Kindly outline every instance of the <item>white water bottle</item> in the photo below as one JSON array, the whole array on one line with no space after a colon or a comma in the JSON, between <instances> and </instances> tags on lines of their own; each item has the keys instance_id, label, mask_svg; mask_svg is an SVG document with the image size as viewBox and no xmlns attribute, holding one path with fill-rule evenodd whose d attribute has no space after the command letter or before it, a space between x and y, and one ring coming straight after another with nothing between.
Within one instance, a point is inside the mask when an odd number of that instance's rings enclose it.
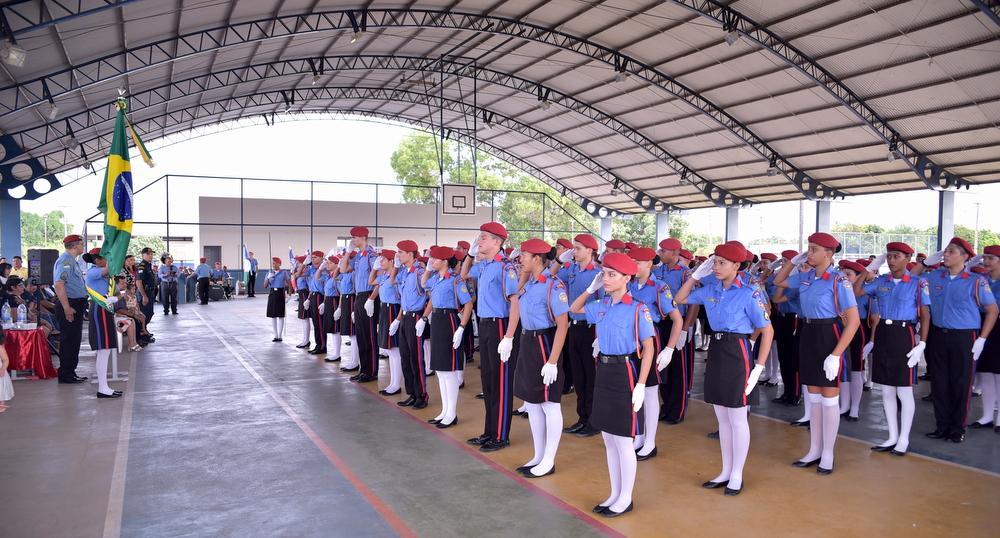
<instances>
[{"instance_id":1,"label":"white water bottle","mask_svg":"<svg viewBox=\"0 0 1000 538\"><path fill-rule=\"evenodd\" d=\"M27 322L27 309L24 304L20 304L17 308L17 326L24 326Z\"/></svg>"},{"instance_id":2,"label":"white water bottle","mask_svg":"<svg viewBox=\"0 0 1000 538\"><path fill-rule=\"evenodd\" d=\"M11 323L11 313L9 304L4 303L2 309L0 309L0 320L4 325Z\"/></svg>"}]
</instances>

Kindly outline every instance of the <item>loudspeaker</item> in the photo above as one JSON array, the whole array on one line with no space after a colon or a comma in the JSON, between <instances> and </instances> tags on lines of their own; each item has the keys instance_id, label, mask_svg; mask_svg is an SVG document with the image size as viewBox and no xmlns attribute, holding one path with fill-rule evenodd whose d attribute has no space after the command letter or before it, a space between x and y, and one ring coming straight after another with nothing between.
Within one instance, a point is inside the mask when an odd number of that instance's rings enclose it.
<instances>
[{"instance_id":1,"label":"loudspeaker","mask_svg":"<svg viewBox=\"0 0 1000 538\"><path fill-rule=\"evenodd\" d=\"M59 250L53 249L31 249L27 251L27 256L29 279L37 279L38 285L53 285L53 272L54 266L60 254Z\"/></svg>"}]
</instances>

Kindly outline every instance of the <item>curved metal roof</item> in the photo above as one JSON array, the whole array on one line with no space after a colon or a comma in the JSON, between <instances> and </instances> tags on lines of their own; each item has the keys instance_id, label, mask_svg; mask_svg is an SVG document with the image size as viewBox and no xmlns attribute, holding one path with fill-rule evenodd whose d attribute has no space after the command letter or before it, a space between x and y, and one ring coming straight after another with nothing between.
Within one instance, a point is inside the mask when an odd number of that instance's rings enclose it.
<instances>
[{"instance_id":1,"label":"curved metal roof","mask_svg":"<svg viewBox=\"0 0 1000 538\"><path fill-rule=\"evenodd\" d=\"M238 118L285 113L355 114L394 119L454 136L517 164L576 199L622 212L724 206L927 188L941 189L1000 180L1000 3L996 0L784 0L671 0L547 0L379 2L357 3L314 0L15 0L0 7L0 31L7 36L0 66L1 196L14 186L25 184L28 198L38 197L33 178L45 178L58 189L54 175L106 155L113 126L112 103L121 88L129 96L131 119L147 140Z\"/></svg>"}]
</instances>

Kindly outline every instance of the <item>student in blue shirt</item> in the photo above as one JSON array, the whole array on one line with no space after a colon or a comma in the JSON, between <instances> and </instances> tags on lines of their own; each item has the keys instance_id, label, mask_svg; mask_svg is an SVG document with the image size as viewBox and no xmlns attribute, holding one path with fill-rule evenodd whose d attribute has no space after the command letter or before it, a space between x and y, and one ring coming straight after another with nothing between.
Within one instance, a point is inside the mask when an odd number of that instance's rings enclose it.
<instances>
[{"instance_id":1,"label":"student in blue shirt","mask_svg":"<svg viewBox=\"0 0 1000 538\"><path fill-rule=\"evenodd\" d=\"M794 306L795 302L789 294L792 290L782 288L774 284L774 279L778 276L776 271L765 281L765 289L774 308L775 314L772 320L778 360L783 389L783 393L771 401L792 406L797 406L802 398L802 386L799 382L798 375L798 319ZM799 251L791 250L785 250L780 253L780 258L771 263L772 269L776 270L783 264L799 255ZM797 298L797 289L794 293ZM782 295L785 299L779 299Z\"/></svg>"},{"instance_id":2,"label":"student in blue shirt","mask_svg":"<svg viewBox=\"0 0 1000 538\"><path fill-rule=\"evenodd\" d=\"M645 395L645 382L652 367L655 329L648 308L628 294L627 285L637 271L636 263L625 254L610 252L604 255L602 270L587 289L571 305L570 312L586 313L588 321L596 325L599 353L597 359L594 404L590 423L602 432L606 450L611 484L611 496L594 507L592 511L605 517L616 517L632 510L632 494L636 472L636 455L633 444L635 435L642 433L644 425L642 411ZM606 296L599 302L591 301L589 296L603 287Z\"/></svg>"},{"instance_id":3,"label":"student in blue shirt","mask_svg":"<svg viewBox=\"0 0 1000 538\"><path fill-rule=\"evenodd\" d=\"M55 311L60 331L59 342L60 367L58 373L58 382L62 384L76 384L84 382L88 378L75 375L81 342L84 316L83 310L87 307L87 295L84 277L76 259L84 252L83 238L78 235L70 235L63 238L65 250L57 259L53 267L54 288L57 298Z\"/></svg>"},{"instance_id":4,"label":"student in blue shirt","mask_svg":"<svg viewBox=\"0 0 1000 538\"><path fill-rule=\"evenodd\" d=\"M307 278L307 286L309 290L309 305L308 314L316 346L308 352L314 355L325 355L327 350L326 334L323 323L324 301L323 293L325 281L328 275L328 262L325 255L322 251L317 250L311 253L310 264L305 269L305 274Z\"/></svg>"},{"instance_id":5,"label":"student in blue shirt","mask_svg":"<svg viewBox=\"0 0 1000 538\"><path fill-rule=\"evenodd\" d=\"M333 314L333 319L338 321L342 338L348 338L351 354L347 364L342 364L340 370L344 372L355 372L360 370L360 357L356 336L355 325L352 319L357 296L355 291L353 274L346 274L341 272L345 266L344 259L356 254L345 252L339 259L337 276L338 284L338 291L340 298L338 305Z\"/></svg>"},{"instance_id":6,"label":"student in blue shirt","mask_svg":"<svg viewBox=\"0 0 1000 538\"><path fill-rule=\"evenodd\" d=\"M531 460L517 469L526 478L536 478L552 474L555 470L554 463L563 426L563 418L560 404L564 383L561 356L569 326L568 314L569 308L566 286L557 277L545 275L547 266L556 258L555 249L540 239L532 239L521 243L521 269L527 280L518 296L512 299L511 310L517 310L522 327L517 368L515 372L514 395L524 401L532 434L534 454Z\"/></svg>"},{"instance_id":7,"label":"student in blue shirt","mask_svg":"<svg viewBox=\"0 0 1000 538\"><path fill-rule=\"evenodd\" d=\"M283 333L286 312L285 308L287 297L291 290L288 272L280 268L282 261L280 257L273 257L271 270L265 278L264 287L269 289L266 311L266 316L272 319L272 326L274 334L272 342L281 342Z\"/></svg>"},{"instance_id":8,"label":"student in blue shirt","mask_svg":"<svg viewBox=\"0 0 1000 538\"><path fill-rule=\"evenodd\" d=\"M833 472L834 450L840 420L839 405L840 382L846 381L849 368L849 346L860 323L853 286L833 265L833 255L841 250L841 245L833 236L819 231L809 237L808 249L794 258L780 270L774 281L775 286L798 289L802 316L800 328L799 369L801 382L807 386L810 416L810 448L807 454L792 464L803 468L818 464L817 472L823 476ZM811 269L793 275L791 269L805 262Z\"/></svg>"},{"instance_id":9,"label":"student in blue shirt","mask_svg":"<svg viewBox=\"0 0 1000 538\"><path fill-rule=\"evenodd\" d=\"M747 415L748 405L755 403L757 396L756 387L771 348L773 336L765 294L754 286L745 284L738 275L740 265L747 253L740 243L731 242L716 246L713 256L701 264L677 294L675 300L682 304L702 304L714 330L706 364L704 392L706 402L712 404L719 424L719 435L723 465L722 472L715 478L703 484L703 488L712 489L723 487L726 496L738 495L742 490L743 468L749 451L750 435ZM759 340L756 361L752 356L750 339L756 336ZM697 289L693 289L695 281L704 279L711 273L713 278Z\"/></svg>"},{"instance_id":10,"label":"student in blue shirt","mask_svg":"<svg viewBox=\"0 0 1000 538\"><path fill-rule=\"evenodd\" d=\"M375 261L375 265L370 276L370 281L374 286L371 294L365 305L365 309L370 315L374 314L375 301L371 298L376 296L379 300L378 323L378 345L381 350L385 350L389 358L390 376L389 384L378 393L385 396L400 394L401 390L402 378L402 368L398 334L389 334L390 323L397 318L400 312L400 299L398 287L395 282L396 270L394 266L396 251L389 249L382 249Z\"/></svg>"},{"instance_id":11,"label":"student in blue shirt","mask_svg":"<svg viewBox=\"0 0 1000 538\"><path fill-rule=\"evenodd\" d=\"M869 309L869 301L867 297L857 297L857 303L859 319L859 326L850 344L849 381L841 384L840 401L840 413L849 423L858 421L860 407L865 381L864 364L865 350L870 340L870 332L868 324ZM850 283L853 288L858 280L864 280L863 276L866 272L865 267L857 262L845 259L839 261L838 265L842 273Z\"/></svg>"},{"instance_id":12,"label":"student in blue shirt","mask_svg":"<svg viewBox=\"0 0 1000 538\"><path fill-rule=\"evenodd\" d=\"M310 344L310 323L308 311L309 305L309 295L308 278L306 274L307 265L305 264L307 258L304 254L295 258L296 263L292 270L291 276L295 283L295 289L297 296L297 317L300 321L300 325L302 333L301 342L295 346L300 349L308 348Z\"/></svg>"},{"instance_id":13,"label":"student in blue shirt","mask_svg":"<svg viewBox=\"0 0 1000 538\"><path fill-rule=\"evenodd\" d=\"M209 288L212 271L206 262L207 261L205 257L201 257L199 263L194 272L197 279L197 288L200 302L198 303L201 305L207 305L209 302Z\"/></svg>"},{"instance_id":14,"label":"student in blue shirt","mask_svg":"<svg viewBox=\"0 0 1000 538\"><path fill-rule=\"evenodd\" d=\"M981 382L983 411L980 419L970 425L974 429L994 427L995 433L1000 433L1000 421L994 421L994 409L1000 390L1000 331L993 330L988 337L981 356L976 365ZM1000 245L992 245L986 247L982 256L983 265L987 272L985 277L996 300L1000 304Z\"/></svg>"},{"instance_id":15,"label":"student in blue shirt","mask_svg":"<svg viewBox=\"0 0 1000 538\"><path fill-rule=\"evenodd\" d=\"M416 322L422 318L427 299L426 291L421 284L423 269L417 261L418 245L411 240L397 242L398 255L393 262L396 284L400 298L400 311L389 327L389 335L398 335L398 339L404 387L408 397L396 404L402 407L412 406L419 409L426 407L428 398L423 353L422 334L416 331Z\"/></svg>"},{"instance_id":16,"label":"student in blue shirt","mask_svg":"<svg viewBox=\"0 0 1000 538\"><path fill-rule=\"evenodd\" d=\"M335 318L335 314L340 306L339 277L339 257L334 255L327 258L327 278L324 279L323 288L324 303L322 316L324 333L328 335L327 354L324 362L337 362L341 361L342 347L341 327L339 318Z\"/></svg>"},{"instance_id":17,"label":"student in blue shirt","mask_svg":"<svg viewBox=\"0 0 1000 538\"><path fill-rule=\"evenodd\" d=\"M688 406L687 406L693 375L695 345L694 338L689 338L690 329L697 320L700 312L700 305L678 305L680 316L684 318L679 338L673 357L662 372L657 372L661 379L658 388L664 403L659 418L668 424L678 424L684 420ZM680 253L684 252L682 244L677 238L668 238L660 241L658 253L660 263L652 269L655 278L669 287L672 293L676 293L689 278L690 272ZM672 334L674 322L670 316L665 316L657 326L660 335Z\"/></svg>"},{"instance_id":18,"label":"student in blue shirt","mask_svg":"<svg viewBox=\"0 0 1000 538\"><path fill-rule=\"evenodd\" d=\"M369 230L363 226L356 226L350 230L351 244L354 249L351 256L341 259L340 273L353 277L354 294L355 292L354 310L350 312L356 336L352 341L358 347L351 350L359 356L360 370L353 381L363 382L378 381L379 357L377 342L377 321L364 306L371 295L373 286L370 282L370 273L374 266L376 255L374 249L369 243ZM371 312L378 310L376 303ZM377 303L377 298L372 299Z\"/></svg>"},{"instance_id":19,"label":"student in blue shirt","mask_svg":"<svg viewBox=\"0 0 1000 538\"><path fill-rule=\"evenodd\" d=\"M96 352L96 370L98 382L97 398L119 398L123 392L113 390L109 387L107 379L108 363L112 349L117 348L117 331L113 312L98 304L96 298L100 298L111 307L117 302L118 296L107 297L110 290L107 264L105 260L100 254L101 249L96 248L83 255L83 261L93 265L87 270L85 279L88 291L91 295L91 301L89 315L89 341L91 349Z\"/></svg>"}]
</instances>

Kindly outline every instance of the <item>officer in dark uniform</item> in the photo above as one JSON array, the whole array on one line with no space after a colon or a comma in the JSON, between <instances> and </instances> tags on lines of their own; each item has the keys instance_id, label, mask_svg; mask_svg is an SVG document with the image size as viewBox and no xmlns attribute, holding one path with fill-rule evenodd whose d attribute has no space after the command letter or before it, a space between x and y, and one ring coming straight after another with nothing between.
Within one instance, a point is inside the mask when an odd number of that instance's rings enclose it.
<instances>
[{"instance_id":1,"label":"officer in dark uniform","mask_svg":"<svg viewBox=\"0 0 1000 538\"><path fill-rule=\"evenodd\" d=\"M88 297L83 273L76 260L84 251L83 239L78 235L68 235L63 240L65 250L55 262L53 270L54 285L57 298L55 312L60 330L59 340L60 344L59 352L60 364L58 375L59 383L80 384L88 378L76 375L82 336L83 321L88 302Z\"/></svg>"},{"instance_id":2,"label":"officer in dark uniform","mask_svg":"<svg viewBox=\"0 0 1000 538\"><path fill-rule=\"evenodd\" d=\"M140 310L144 314L146 327L148 332L149 325L154 314L154 310L156 279L152 266L153 249L146 247L141 250L141 260L137 265L137 285L141 285L145 294L146 300L140 304Z\"/></svg>"},{"instance_id":3,"label":"officer in dark uniform","mask_svg":"<svg viewBox=\"0 0 1000 538\"><path fill-rule=\"evenodd\" d=\"M400 297L400 311L389 327L389 334L398 336L404 387L409 398L396 403L402 407L412 406L419 409L425 408L428 404L422 335L416 331L416 322L422 318L428 295L421 283L424 270L417 261L419 247L413 240L405 240L397 243L398 254L393 266L397 264L395 281Z\"/></svg>"}]
</instances>

